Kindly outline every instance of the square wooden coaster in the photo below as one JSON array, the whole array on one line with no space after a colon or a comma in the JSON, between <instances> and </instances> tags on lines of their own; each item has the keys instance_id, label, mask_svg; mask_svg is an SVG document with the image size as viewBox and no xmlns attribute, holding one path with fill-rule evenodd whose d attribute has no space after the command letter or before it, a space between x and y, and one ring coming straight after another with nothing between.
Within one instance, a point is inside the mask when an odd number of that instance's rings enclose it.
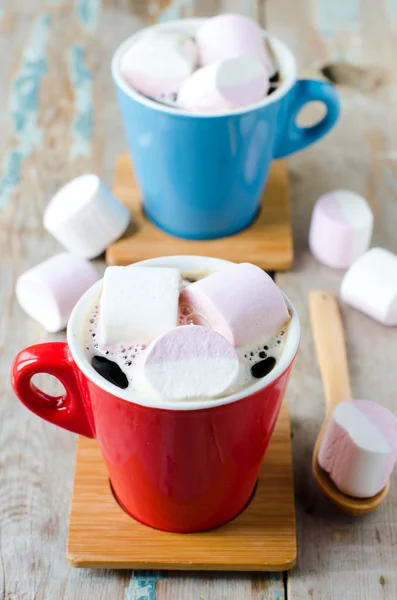
<instances>
[{"instance_id":1,"label":"square wooden coaster","mask_svg":"<svg viewBox=\"0 0 397 600\"><path fill-rule=\"evenodd\" d=\"M234 520L219 528L208 532L189 534L168 533L152 529L136 521L124 512L113 496L105 467L96 441L80 437L78 441L67 550L69 562L75 567L136 569L263 571L279 571L293 568L296 557L296 534L289 419L287 408L283 406L261 470L256 493L249 506Z\"/></svg>"},{"instance_id":2,"label":"square wooden coaster","mask_svg":"<svg viewBox=\"0 0 397 600\"><path fill-rule=\"evenodd\" d=\"M251 262L266 270L285 270L291 267L293 259L293 248L289 204L288 180L287 165L285 160L276 161L272 164L258 217L250 227L239 233L228 237L212 240L193 241L174 237L162 231L146 218L141 208L141 196L132 169L129 154L122 154L116 159L115 170L114 193L131 211L131 224L123 237L107 248L106 260L109 265L126 265L142 260L160 256L192 254L220 258L238 262Z\"/></svg>"}]
</instances>

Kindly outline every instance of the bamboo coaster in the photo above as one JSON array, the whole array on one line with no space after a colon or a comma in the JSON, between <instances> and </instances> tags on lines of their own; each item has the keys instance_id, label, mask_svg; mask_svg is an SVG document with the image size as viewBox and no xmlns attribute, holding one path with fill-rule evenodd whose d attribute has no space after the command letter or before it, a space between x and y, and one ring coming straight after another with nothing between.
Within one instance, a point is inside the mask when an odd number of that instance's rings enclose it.
<instances>
[{"instance_id":1,"label":"bamboo coaster","mask_svg":"<svg viewBox=\"0 0 397 600\"><path fill-rule=\"evenodd\" d=\"M104 463L95 440L80 437L78 441L67 550L69 562L75 567L134 569L255 571L280 571L293 568L296 557L296 534L289 419L287 408L283 406L260 473L256 492L249 506L236 518L222 527L208 532L189 534L168 533L152 529L134 520L119 506L112 493Z\"/></svg>"},{"instance_id":2,"label":"bamboo coaster","mask_svg":"<svg viewBox=\"0 0 397 600\"><path fill-rule=\"evenodd\" d=\"M116 161L115 170L114 193L131 211L132 218L130 227L122 238L107 248L106 260L109 265L126 265L142 260L160 256L192 254L226 259L235 262L251 262L266 270L285 270L291 267L293 259L293 248L289 204L287 165L285 160L276 161L272 164L258 217L250 227L239 233L225 238L198 241L186 240L169 235L158 228L146 218L141 209L140 193L132 171L129 154L121 154Z\"/></svg>"}]
</instances>

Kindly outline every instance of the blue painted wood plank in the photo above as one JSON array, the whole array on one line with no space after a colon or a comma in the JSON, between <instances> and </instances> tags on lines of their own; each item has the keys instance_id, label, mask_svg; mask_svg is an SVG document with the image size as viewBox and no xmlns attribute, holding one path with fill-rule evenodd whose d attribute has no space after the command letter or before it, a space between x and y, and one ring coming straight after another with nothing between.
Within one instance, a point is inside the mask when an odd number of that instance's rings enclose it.
<instances>
[{"instance_id":1,"label":"blue painted wood plank","mask_svg":"<svg viewBox=\"0 0 397 600\"><path fill-rule=\"evenodd\" d=\"M327 39L333 38L342 31L352 33L358 31L360 19L360 0L343 0L343 2L326 0L314 0L315 27L321 36Z\"/></svg>"},{"instance_id":2,"label":"blue painted wood plank","mask_svg":"<svg viewBox=\"0 0 397 600\"><path fill-rule=\"evenodd\" d=\"M129 584L125 592L125 600L156 600L156 587L157 583L162 577L161 573L157 571L134 571Z\"/></svg>"},{"instance_id":3,"label":"blue painted wood plank","mask_svg":"<svg viewBox=\"0 0 397 600\"><path fill-rule=\"evenodd\" d=\"M12 147L5 155L0 168L0 210L6 206L13 197L21 176L21 166L23 162L36 149L40 146L43 136L43 132L38 121L39 103L39 92L41 84L48 70L48 65L46 52L50 34L51 14L43 13L34 20L30 33L23 49L20 64L11 84L7 108L11 128L10 135Z\"/></svg>"},{"instance_id":4,"label":"blue painted wood plank","mask_svg":"<svg viewBox=\"0 0 397 600\"><path fill-rule=\"evenodd\" d=\"M393 28L397 28L397 0L385 0L385 6L388 18L390 19L391 24Z\"/></svg>"},{"instance_id":5,"label":"blue painted wood plank","mask_svg":"<svg viewBox=\"0 0 397 600\"><path fill-rule=\"evenodd\" d=\"M94 88L93 73L87 61L86 45L81 42L73 44L68 48L68 71L74 95L74 115L71 127L71 143L69 151L70 163L81 157L90 157L92 153L93 133L93 104ZM92 34L97 30L102 4L101 0L76 0L74 7L74 17L81 30L87 34Z\"/></svg>"},{"instance_id":6,"label":"blue painted wood plank","mask_svg":"<svg viewBox=\"0 0 397 600\"><path fill-rule=\"evenodd\" d=\"M162 11L157 20L161 22L165 21L178 19L181 16L183 9L187 8L192 5L192 0L173 0L166 9Z\"/></svg>"},{"instance_id":7,"label":"blue painted wood plank","mask_svg":"<svg viewBox=\"0 0 397 600\"><path fill-rule=\"evenodd\" d=\"M77 0L75 4L75 17L80 26L87 32L93 32L97 27L101 10L101 6L102 4L101 0Z\"/></svg>"},{"instance_id":8,"label":"blue painted wood plank","mask_svg":"<svg viewBox=\"0 0 397 600\"><path fill-rule=\"evenodd\" d=\"M71 130L71 144L69 150L69 157L71 162L80 157L89 157L92 153L93 123L93 75L86 62L86 52L85 47L81 44L73 44L68 50L68 61L69 75L73 90L74 96L74 115Z\"/></svg>"}]
</instances>

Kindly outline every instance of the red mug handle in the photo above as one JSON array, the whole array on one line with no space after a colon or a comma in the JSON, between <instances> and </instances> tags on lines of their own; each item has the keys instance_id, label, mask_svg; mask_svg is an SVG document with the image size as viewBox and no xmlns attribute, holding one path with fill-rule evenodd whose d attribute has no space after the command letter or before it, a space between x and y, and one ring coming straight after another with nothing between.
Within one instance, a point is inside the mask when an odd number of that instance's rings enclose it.
<instances>
[{"instance_id":1,"label":"red mug handle","mask_svg":"<svg viewBox=\"0 0 397 600\"><path fill-rule=\"evenodd\" d=\"M15 393L20 401L31 411L45 420L65 429L90 438L95 438L94 429L90 422L87 412L88 399L85 404L77 374L77 368L74 362L67 344L63 342L54 342L34 345L23 350L15 357L11 371L11 382ZM34 374L45 373L56 377L65 386L65 393L60 396L52 396L45 393L35 386L31 380Z\"/></svg>"}]
</instances>

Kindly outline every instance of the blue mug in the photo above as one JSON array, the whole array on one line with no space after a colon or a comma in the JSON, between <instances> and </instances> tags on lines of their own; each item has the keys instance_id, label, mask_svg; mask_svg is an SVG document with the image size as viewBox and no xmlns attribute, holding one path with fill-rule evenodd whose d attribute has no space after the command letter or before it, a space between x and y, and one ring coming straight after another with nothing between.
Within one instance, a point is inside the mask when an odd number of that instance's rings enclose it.
<instances>
[{"instance_id":1,"label":"blue mug","mask_svg":"<svg viewBox=\"0 0 397 600\"><path fill-rule=\"evenodd\" d=\"M326 82L311 80L297 80L296 62L290 50L278 39L271 37L271 44L279 65L282 82L275 91L261 102L226 114L206 115L192 115L150 100L129 87L120 74L120 59L127 50L148 28L128 38L115 52L112 62L112 72L136 177L142 192L144 210L148 218L167 233L187 239L210 239L231 235L245 228L255 219L272 160L290 155L317 141L329 131L337 121L340 110L339 98L334 86ZM307 102L319 101L325 104L327 113L315 126L302 128L296 123L297 115ZM151 30L182 30L194 34L204 19L187 19L154 25Z\"/></svg>"}]
</instances>

